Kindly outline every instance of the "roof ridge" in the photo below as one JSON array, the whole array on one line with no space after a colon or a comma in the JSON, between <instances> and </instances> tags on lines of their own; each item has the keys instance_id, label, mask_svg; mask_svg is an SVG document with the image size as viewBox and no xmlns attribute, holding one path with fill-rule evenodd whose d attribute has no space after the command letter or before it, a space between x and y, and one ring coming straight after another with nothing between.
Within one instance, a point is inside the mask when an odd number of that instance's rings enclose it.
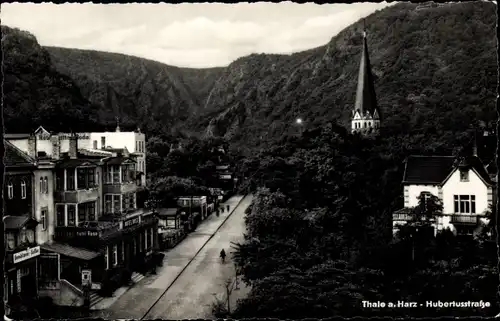
<instances>
[{"instance_id":1,"label":"roof ridge","mask_svg":"<svg viewBox=\"0 0 500 321\"><path fill-rule=\"evenodd\" d=\"M7 140L4 139L4 144L5 144L10 147L15 151L23 158L28 162L33 164L36 163L35 159L30 156L26 153L13 144Z\"/></svg>"}]
</instances>

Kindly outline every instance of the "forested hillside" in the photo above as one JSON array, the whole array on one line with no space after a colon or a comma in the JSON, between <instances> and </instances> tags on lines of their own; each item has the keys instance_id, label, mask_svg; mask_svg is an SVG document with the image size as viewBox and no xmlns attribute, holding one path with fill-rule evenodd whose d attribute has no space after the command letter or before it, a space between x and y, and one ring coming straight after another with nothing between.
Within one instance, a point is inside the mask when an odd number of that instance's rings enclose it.
<instances>
[{"instance_id":1,"label":"forested hillside","mask_svg":"<svg viewBox=\"0 0 500 321\"><path fill-rule=\"evenodd\" d=\"M124 126L137 124L149 133L168 131L195 115L202 105L223 68L199 69L180 68L141 58L119 54L87 50L70 49L53 47L46 47L57 70L71 76L80 87L85 95L89 100L102 106L101 115L101 122L114 125L116 116L120 116L120 120Z\"/></svg>"},{"instance_id":2,"label":"forested hillside","mask_svg":"<svg viewBox=\"0 0 500 321\"><path fill-rule=\"evenodd\" d=\"M255 54L238 59L225 68L201 69L179 68L140 58L105 52L48 47L40 48L32 35L7 28L2 43L5 54L5 90L13 91L5 100L6 129L25 131L37 124L74 123L59 120L42 111L48 109L63 117L88 117L98 126L115 127L115 117L119 115L123 128L141 127L149 135L186 133L222 136L238 145L250 148L274 144L280 137L298 133L293 119L301 117L306 128L315 128L331 121L347 126L354 98L361 47L361 21L345 29L324 46L290 55ZM450 145L459 133L477 121L491 122L494 118L497 86L496 25L495 5L487 2L466 2L416 10L417 4L401 3L378 11L366 18L369 49L377 94L387 132L408 136L409 144L420 144L431 137Z\"/></svg>"},{"instance_id":3,"label":"forested hillside","mask_svg":"<svg viewBox=\"0 0 500 321\"><path fill-rule=\"evenodd\" d=\"M385 125L397 132L417 134L423 133L431 134L462 130L477 120L494 120L498 72L495 5L487 2L464 2L415 11L417 4L401 3L377 12L365 18L371 64L375 77L376 90ZM354 103L358 69L362 45L362 21L352 25L333 38L326 46L288 56L282 55L253 55L239 59L228 67L221 81L216 84L207 105L212 117L205 118L204 125L209 125L208 131L247 144L258 145L265 141L272 142L284 134L294 133L293 121L297 116L305 120L304 124L310 128L319 126L333 120L348 126L350 112Z\"/></svg>"},{"instance_id":4,"label":"forested hillside","mask_svg":"<svg viewBox=\"0 0 500 321\"><path fill-rule=\"evenodd\" d=\"M61 131L99 129L98 105L90 103L70 77L55 70L52 65L48 54L38 43L35 37L27 32L2 26L2 43L3 61L2 65L3 83L3 93L2 102L5 131L10 133L34 131L41 123L49 129L56 129Z\"/></svg>"}]
</instances>

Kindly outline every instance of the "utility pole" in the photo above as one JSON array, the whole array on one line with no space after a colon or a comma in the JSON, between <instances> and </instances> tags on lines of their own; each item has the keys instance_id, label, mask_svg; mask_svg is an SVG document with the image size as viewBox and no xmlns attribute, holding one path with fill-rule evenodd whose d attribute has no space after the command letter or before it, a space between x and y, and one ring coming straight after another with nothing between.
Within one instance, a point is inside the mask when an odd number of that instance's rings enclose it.
<instances>
[{"instance_id":1,"label":"utility pole","mask_svg":"<svg viewBox=\"0 0 500 321\"><path fill-rule=\"evenodd\" d=\"M228 314L232 313L231 312L230 305L230 296L232 291L231 286L231 280L227 280L225 285L226 289L227 301L227 306Z\"/></svg>"}]
</instances>

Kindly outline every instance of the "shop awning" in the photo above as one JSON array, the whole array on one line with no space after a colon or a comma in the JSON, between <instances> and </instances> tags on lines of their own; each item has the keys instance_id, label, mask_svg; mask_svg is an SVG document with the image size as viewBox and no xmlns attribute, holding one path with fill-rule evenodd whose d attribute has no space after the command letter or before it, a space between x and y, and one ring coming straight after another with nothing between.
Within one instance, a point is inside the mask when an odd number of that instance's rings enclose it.
<instances>
[{"instance_id":1,"label":"shop awning","mask_svg":"<svg viewBox=\"0 0 500 321\"><path fill-rule=\"evenodd\" d=\"M96 252L81 248L74 247L66 244L58 243L53 243L51 244L44 244L40 245L41 249L48 251L57 253L66 256L83 260L88 261L93 259L101 255L101 253Z\"/></svg>"}]
</instances>

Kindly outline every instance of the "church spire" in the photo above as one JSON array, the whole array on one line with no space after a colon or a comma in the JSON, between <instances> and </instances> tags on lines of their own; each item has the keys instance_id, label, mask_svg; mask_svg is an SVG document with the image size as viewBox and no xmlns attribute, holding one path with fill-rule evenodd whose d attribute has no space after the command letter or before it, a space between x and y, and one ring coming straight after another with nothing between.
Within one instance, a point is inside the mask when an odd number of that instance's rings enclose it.
<instances>
[{"instance_id":1,"label":"church spire","mask_svg":"<svg viewBox=\"0 0 500 321\"><path fill-rule=\"evenodd\" d=\"M364 25L363 32L363 45L359 69L358 76L358 80L355 103L353 112L352 125L352 131L361 131L365 129L376 128L380 127L380 112L378 108L373 78L371 70L369 55L368 50L366 29Z\"/></svg>"}]
</instances>

